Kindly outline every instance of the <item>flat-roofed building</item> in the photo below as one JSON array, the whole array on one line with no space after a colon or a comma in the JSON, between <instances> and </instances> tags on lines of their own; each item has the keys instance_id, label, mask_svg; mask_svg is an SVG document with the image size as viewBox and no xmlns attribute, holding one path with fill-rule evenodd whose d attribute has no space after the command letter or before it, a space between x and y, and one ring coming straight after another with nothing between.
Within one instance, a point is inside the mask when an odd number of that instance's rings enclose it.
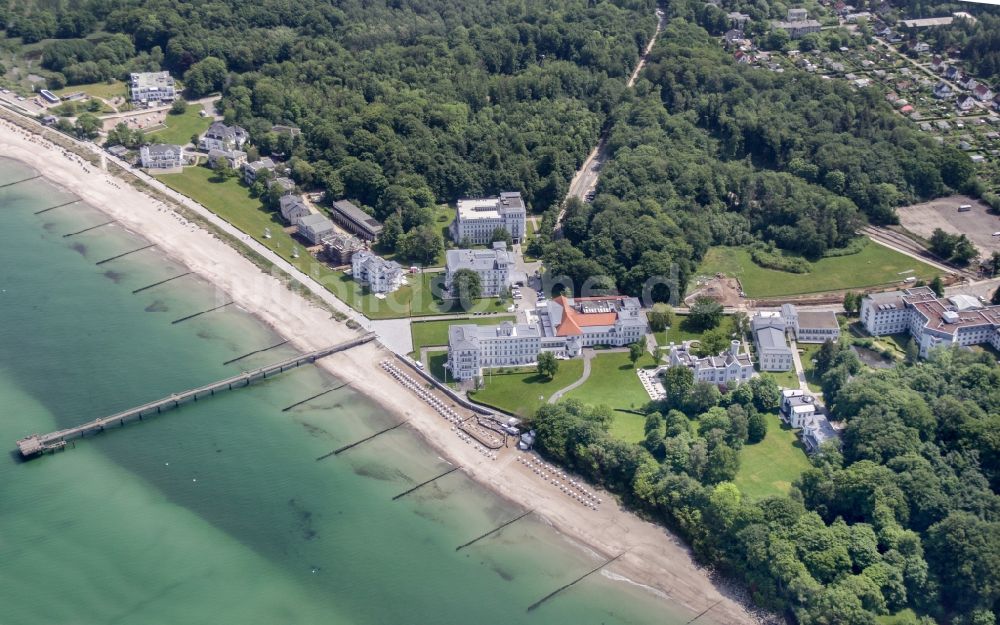
<instances>
[{"instance_id":1,"label":"flat-roofed building","mask_svg":"<svg viewBox=\"0 0 1000 625\"><path fill-rule=\"evenodd\" d=\"M405 274L401 266L396 261L388 261L367 250L355 251L351 259L352 275L354 280L369 287L373 293L386 293L394 291L403 284Z\"/></svg>"},{"instance_id":2,"label":"flat-roofed building","mask_svg":"<svg viewBox=\"0 0 1000 625\"><path fill-rule=\"evenodd\" d=\"M176 95L174 80L166 70L159 72L143 72L130 74L129 89L129 100L134 105L147 107L174 102Z\"/></svg>"},{"instance_id":3,"label":"flat-roofed building","mask_svg":"<svg viewBox=\"0 0 1000 625\"><path fill-rule=\"evenodd\" d=\"M345 233L333 233L323 238L324 254L328 262L337 265L343 265L352 264L353 257L355 253L365 250L365 246L363 242L352 235Z\"/></svg>"},{"instance_id":4,"label":"flat-roofed building","mask_svg":"<svg viewBox=\"0 0 1000 625\"><path fill-rule=\"evenodd\" d=\"M761 371L787 371L793 368L793 359L791 349L786 338L786 321L779 315L773 315L767 316L758 314L751 321L751 327L757 351L757 357L759 365Z\"/></svg>"},{"instance_id":5,"label":"flat-roofed building","mask_svg":"<svg viewBox=\"0 0 1000 625\"><path fill-rule=\"evenodd\" d=\"M542 331L538 324L526 324L507 321L495 326L483 326L471 324L456 324L449 327L448 369L455 380L461 381L482 379L483 369L516 366L526 366L536 363L538 356L542 351Z\"/></svg>"},{"instance_id":6,"label":"flat-roofed building","mask_svg":"<svg viewBox=\"0 0 1000 625\"><path fill-rule=\"evenodd\" d=\"M791 330L796 341L804 343L822 343L827 341L838 342L840 335L840 326L835 314L831 311L799 311L794 304L784 304L781 309L781 314L786 323L786 327Z\"/></svg>"},{"instance_id":7,"label":"flat-roofed building","mask_svg":"<svg viewBox=\"0 0 1000 625\"><path fill-rule=\"evenodd\" d=\"M498 197L458 200L456 208L456 217L451 227L453 239L457 242L467 241L472 244L492 244L492 234L498 229L503 229L509 234L513 242L517 243L523 240L526 230L526 210L521 194L517 192L502 192Z\"/></svg>"},{"instance_id":8,"label":"flat-roofed building","mask_svg":"<svg viewBox=\"0 0 1000 625\"><path fill-rule=\"evenodd\" d=\"M375 241L384 227L380 222L348 200L333 201L331 212L334 220L344 229L367 241Z\"/></svg>"},{"instance_id":9,"label":"flat-roofed building","mask_svg":"<svg viewBox=\"0 0 1000 625\"><path fill-rule=\"evenodd\" d=\"M482 293L483 297L492 297L497 296L506 291L510 284L510 271L514 264L513 254L506 250L506 242L496 242L492 249L485 250L469 249L447 250L446 255L446 266L445 289L451 293L453 286L454 276L459 271L465 269L473 271L479 275ZM459 296L458 292L452 295Z\"/></svg>"}]
</instances>

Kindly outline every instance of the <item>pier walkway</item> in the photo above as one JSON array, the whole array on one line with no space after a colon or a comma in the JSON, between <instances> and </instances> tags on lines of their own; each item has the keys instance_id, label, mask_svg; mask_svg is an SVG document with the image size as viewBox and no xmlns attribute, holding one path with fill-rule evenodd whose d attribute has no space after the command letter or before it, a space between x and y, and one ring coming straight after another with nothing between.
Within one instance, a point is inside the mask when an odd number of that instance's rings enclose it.
<instances>
[{"instance_id":1,"label":"pier walkway","mask_svg":"<svg viewBox=\"0 0 1000 625\"><path fill-rule=\"evenodd\" d=\"M22 457L29 458L65 447L67 440L102 431L108 426L116 424L122 426L128 421L140 419L145 415L154 414L177 407L184 403L225 391L248 386L255 382L305 364L310 364L323 357L367 343L375 339L375 333L368 333L361 337L319 350L300 355L197 388L188 390L112 415L96 419L78 426L45 434L34 434L16 442Z\"/></svg>"}]
</instances>

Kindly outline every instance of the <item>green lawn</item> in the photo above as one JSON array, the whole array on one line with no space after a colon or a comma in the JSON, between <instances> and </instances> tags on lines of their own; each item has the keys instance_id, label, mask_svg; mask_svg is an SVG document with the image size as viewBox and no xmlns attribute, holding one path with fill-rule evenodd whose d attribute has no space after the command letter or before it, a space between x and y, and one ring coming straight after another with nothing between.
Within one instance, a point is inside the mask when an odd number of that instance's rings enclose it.
<instances>
[{"instance_id":1,"label":"green lawn","mask_svg":"<svg viewBox=\"0 0 1000 625\"><path fill-rule=\"evenodd\" d=\"M811 273L799 274L762 268L751 261L749 250L744 248L726 247L715 247L710 249L697 270L697 275L714 275L720 272L740 279L747 296L752 298L773 297L866 287L900 282L907 277L929 280L938 273L934 268L924 263L875 243L869 243L857 254L839 257L825 258L811 264ZM900 273L911 269L912 273Z\"/></svg>"},{"instance_id":2,"label":"green lawn","mask_svg":"<svg viewBox=\"0 0 1000 625\"><path fill-rule=\"evenodd\" d=\"M110 83L103 82L69 86L52 92L59 96L63 96L74 93L83 92L93 97L111 100L116 97L125 97L127 93L126 83L116 80Z\"/></svg>"},{"instance_id":3,"label":"green lawn","mask_svg":"<svg viewBox=\"0 0 1000 625\"><path fill-rule=\"evenodd\" d=\"M820 382L816 374L815 367L813 360L823 344L811 344L797 343L798 348L801 350L800 357L803 367L807 384L810 390L814 392L821 392Z\"/></svg>"},{"instance_id":4,"label":"green lawn","mask_svg":"<svg viewBox=\"0 0 1000 625\"><path fill-rule=\"evenodd\" d=\"M514 320L514 316L505 316L433 321L419 321L411 324L411 337L414 352L418 352L422 347L448 345L448 326L459 324L494 325Z\"/></svg>"},{"instance_id":5,"label":"green lawn","mask_svg":"<svg viewBox=\"0 0 1000 625\"><path fill-rule=\"evenodd\" d=\"M760 376L771 378L782 388L799 389L799 384L797 376L794 370L789 371L779 372L772 371L760 372Z\"/></svg>"},{"instance_id":6,"label":"green lawn","mask_svg":"<svg viewBox=\"0 0 1000 625\"><path fill-rule=\"evenodd\" d=\"M447 370L443 367L447 360L447 349L440 351L428 351L428 358L429 370L433 377L443 382L447 380L450 384L451 380L447 376Z\"/></svg>"},{"instance_id":7,"label":"green lawn","mask_svg":"<svg viewBox=\"0 0 1000 625\"><path fill-rule=\"evenodd\" d=\"M591 361L591 375L583 385L564 396L592 405L604 404L617 409L640 409L651 400L642 385L627 353L598 353ZM640 360L637 366L648 366L652 364L652 357L647 353Z\"/></svg>"},{"instance_id":8,"label":"green lawn","mask_svg":"<svg viewBox=\"0 0 1000 625\"><path fill-rule=\"evenodd\" d=\"M788 494L793 481L805 470L811 466L803 447L794 430L782 424L774 413L765 415L768 428L766 437L758 443L751 445L744 445L740 453L740 468L734 481L742 493L753 500L772 495Z\"/></svg>"},{"instance_id":9,"label":"green lawn","mask_svg":"<svg viewBox=\"0 0 1000 625\"><path fill-rule=\"evenodd\" d=\"M198 114L203 110L200 105L190 104L185 113L179 115L167 114L165 121L167 128L146 133L150 140L168 144L186 145L190 142L193 135L199 135L205 132L213 121L211 117L202 117Z\"/></svg>"},{"instance_id":10,"label":"green lawn","mask_svg":"<svg viewBox=\"0 0 1000 625\"><path fill-rule=\"evenodd\" d=\"M668 346L672 341L679 345L684 341L700 339L704 332L691 328L686 315L675 315L675 319L674 324L665 331L655 333L657 344L664 347ZM724 328L729 335L733 332L732 319L732 315L725 315L722 320L719 327Z\"/></svg>"},{"instance_id":11,"label":"green lawn","mask_svg":"<svg viewBox=\"0 0 1000 625\"><path fill-rule=\"evenodd\" d=\"M407 277L409 283L382 299L377 298L343 272L334 270L305 252L303 242L295 240L286 232L279 213L266 210L258 199L250 197L248 189L237 177L218 182L213 171L205 167L186 167L182 173L159 175L159 180L205 206L282 257L319 282L343 301L372 319L382 319L458 312L458 306L452 300L444 301L434 296L432 283L435 279L443 280L443 274L437 273L412 274ZM504 312L509 304L491 298L477 301L471 312ZM299 247L299 258L293 259L291 255L293 247ZM271 238L263 239L265 227L270 229Z\"/></svg>"},{"instance_id":12,"label":"green lawn","mask_svg":"<svg viewBox=\"0 0 1000 625\"><path fill-rule=\"evenodd\" d=\"M521 416L531 416L555 392L570 385L581 377L583 370L583 360L577 359L559 361L559 370L552 380L542 377L532 368L521 369L517 372L503 374L484 372L484 388L470 393L470 397L476 401Z\"/></svg>"},{"instance_id":13,"label":"green lawn","mask_svg":"<svg viewBox=\"0 0 1000 625\"><path fill-rule=\"evenodd\" d=\"M917 614L911 609L906 609L891 615L876 616L875 620L878 625L915 625L918 621Z\"/></svg>"},{"instance_id":14,"label":"green lawn","mask_svg":"<svg viewBox=\"0 0 1000 625\"><path fill-rule=\"evenodd\" d=\"M609 429L609 433L616 438L627 442L638 443L642 442L645 438L645 416L631 413L621 412L614 412L614 418Z\"/></svg>"}]
</instances>

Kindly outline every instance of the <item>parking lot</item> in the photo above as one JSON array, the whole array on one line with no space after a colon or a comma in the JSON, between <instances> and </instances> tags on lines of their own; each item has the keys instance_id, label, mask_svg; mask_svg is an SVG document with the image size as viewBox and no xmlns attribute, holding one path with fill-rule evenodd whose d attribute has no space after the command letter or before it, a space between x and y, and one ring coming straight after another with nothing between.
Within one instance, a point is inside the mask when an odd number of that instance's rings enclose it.
<instances>
[{"instance_id":1,"label":"parking lot","mask_svg":"<svg viewBox=\"0 0 1000 625\"><path fill-rule=\"evenodd\" d=\"M980 251L981 257L988 257L995 251L1000 251L1000 236L992 236L994 232L1000 232L1000 216L988 212L988 208L984 203L966 196L953 196L928 202L904 207L897 209L902 227L928 240L936 228L955 234L965 234ZM971 211L959 212L959 205L972 205Z\"/></svg>"}]
</instances>

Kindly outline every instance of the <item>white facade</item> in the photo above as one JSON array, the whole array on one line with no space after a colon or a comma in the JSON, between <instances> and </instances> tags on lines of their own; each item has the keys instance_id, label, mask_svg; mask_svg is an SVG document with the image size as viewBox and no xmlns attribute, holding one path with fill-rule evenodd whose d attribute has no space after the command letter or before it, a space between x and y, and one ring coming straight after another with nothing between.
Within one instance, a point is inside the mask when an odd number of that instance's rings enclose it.
<instances>
[{"instance_id":1,"label":"white facade","mask_svg":"<svg viewBox=\"0 0 1000 625\"><path fill-rule=\"evenodd\" d=\"M311 214L307 216L298 218L297 222L298 228L298 233L313 245L317 245L321 244L323 238L328 235L334 233L334 225L331 220L319 214Z\"/></svg>"},{"instance_id":2,"label":"white facade","mask_svg":"<svg viewBox=\"0 0 1000 625\"><path fill-rule=\"evenodd\" d=\"M245 144L249 137L248 132L240 126L228 126L221 122L213 122L203 135L199 138L199 148L203 150L236 150L240 148Z\"/></svg>"},{"instance_id":3,"label":"white facade","mask_svg":"<svg viewBox=\"0 0 1000 625\"><path fill-rule=\"evenodd\" d=\"M758 314L751 320L751 327L756 347L760 371L787 371L793 368L793 359L791 349L786 339L786 321L779 315L766 316Z\"/></svg>"},{"instance_id":4,"label":"white facade","mask_svg":"<svg viewBox=\"0 0 1000 625\"><path fill-rule=\"evenodd\" d=\"M173 78L166 71L156 72L130 73L129 98L134 105L151 106L173 102L176 96Z\"/></svg>"},{"instance_id":5,"label":"white facade","mask_svg":"<svg viewBox=\"0 0 1000 625\"><path fill-rule=\"evenodd\" d=\"M781 316L785 321L787 329L791 330L796 341L803 343L823 343L827 341L838 342L840 335L840 326L835 314L831 311L824 312L806 311L801 312L792 304L786 304L781 307Z\"/></svg>"},{"instance_id":6,"label":"white facade","mask_svg":"<svg viewBox=\"0 0 1000 625\"><path fill-rule=\"evenodd\" d=\"M448 292L452 291L454 275L460 270L465 269L471 270L479 274L483 297L492 297L497 296L504 292L510 285L510 269L514 264L512 254L506 250L506 244L498 241L491 250L473 250L469 249L451 250L446 251L446 265L445 288ZM453 293L456 297L461 294Z\"/></svg>"},{"instance_id":7,"label":"white facade","mask_svg":"<svg viewBox=\"0 0 1000 625\"><path fill-rule=\"evenodd\" d=\"M185 159L183 147L178 145L156 144L140 147L140 161L143 168L152 169L173 169L182 167Z\"/></svg>"},{"instance_id":8,"label":"white facade","mask_svg":"<svg viewBox=\"0 0 1000 625\"><path fill-rule=\"evenodd\" d=\"M722 386L732 387L748 381L754 374L754 368L749 354L740 353L741 341L733 340L729 350L717 356L699 357L690 352L692 341L686 341L681 346L671 345L669 357L670 367L685 366L692 370L695 381L706 382Z\"/></svg>"},{"instance_id":9,"label":"white facade","mask_svg":"<svg viewBox=\"0 0 1000 625\"><path fill-rule=\"evenodd\" d=\"M920 356L926 357L929 350L939 346L988 344L1000 350L1000 306L977 306L967 298L959 296L948 299L939 299L929 287L917 287L900 291L867 295L862 301L860 314L862 322L869 333L876 336L888 334L907 333L918 343Z\"/></svg>"},{"instance_id":10,"label":"white facade","mask_svg":"<svg viewBox=\"0 0 1000 625\"><path fill-rule=\"evenodd\" d=\"M298 225L299 220L308 216L313 213L300 197L291 195L284 195L279 200L280 212L283 218L292 225Z\"/></svg>"},{"instance_id":11,"label":"white facade","mask_svg":"<svg viewBox=\"0 0 1000 625\"><path fill-rule=\"evenodd\" d=\"M491 236L498 227L507 231L515 243L522 241L526 231L526 208L519 192L503 192L499 197L475 199L462 199L457 201L456 218L451 226L453 239L457 242L467 240L473 244L492 244Z\"/></svg>"},{"instance_id":12,"label":"white facade","mask_svg":"<svg viewBox=\"0 0 1000 625\"><path fill-rule=\"evenodd\" d=\"M531 365L537 361L538 354L542 352L542 335L540 327L536 324L516 324L508 321L495 326L482 326L471 324L453 325L449 327L449 347L448 366L451 376L460 381L478 379L482 378L482 369L491 368Z\"/></svg>"},{"instance_id":13,"label":"white facade","mask_svg":"<svg viewBox=\"0 0 1000 625\"><path fill-rule=\"evenodd\" d=\"M352 276L355 281L367 285L373 293L386 293L394 291L404 283L404 273L402 267L394 261L388 261L367 250L361 250L354 253L351 259L352 271Z\"/></svg>"},{"instance_id":14,"label":"white facade","mask_svg":"<svg viewBox=\"0 0 1000 625\"><path fill-rule=\"evenodd\" d=\"M275 168L275 164L272 159L266 157L246 164L244 168L244 180L247 185L251 185L256 181L259 176L268 172L273 172Z\"/></svg>"}]
</instances>

